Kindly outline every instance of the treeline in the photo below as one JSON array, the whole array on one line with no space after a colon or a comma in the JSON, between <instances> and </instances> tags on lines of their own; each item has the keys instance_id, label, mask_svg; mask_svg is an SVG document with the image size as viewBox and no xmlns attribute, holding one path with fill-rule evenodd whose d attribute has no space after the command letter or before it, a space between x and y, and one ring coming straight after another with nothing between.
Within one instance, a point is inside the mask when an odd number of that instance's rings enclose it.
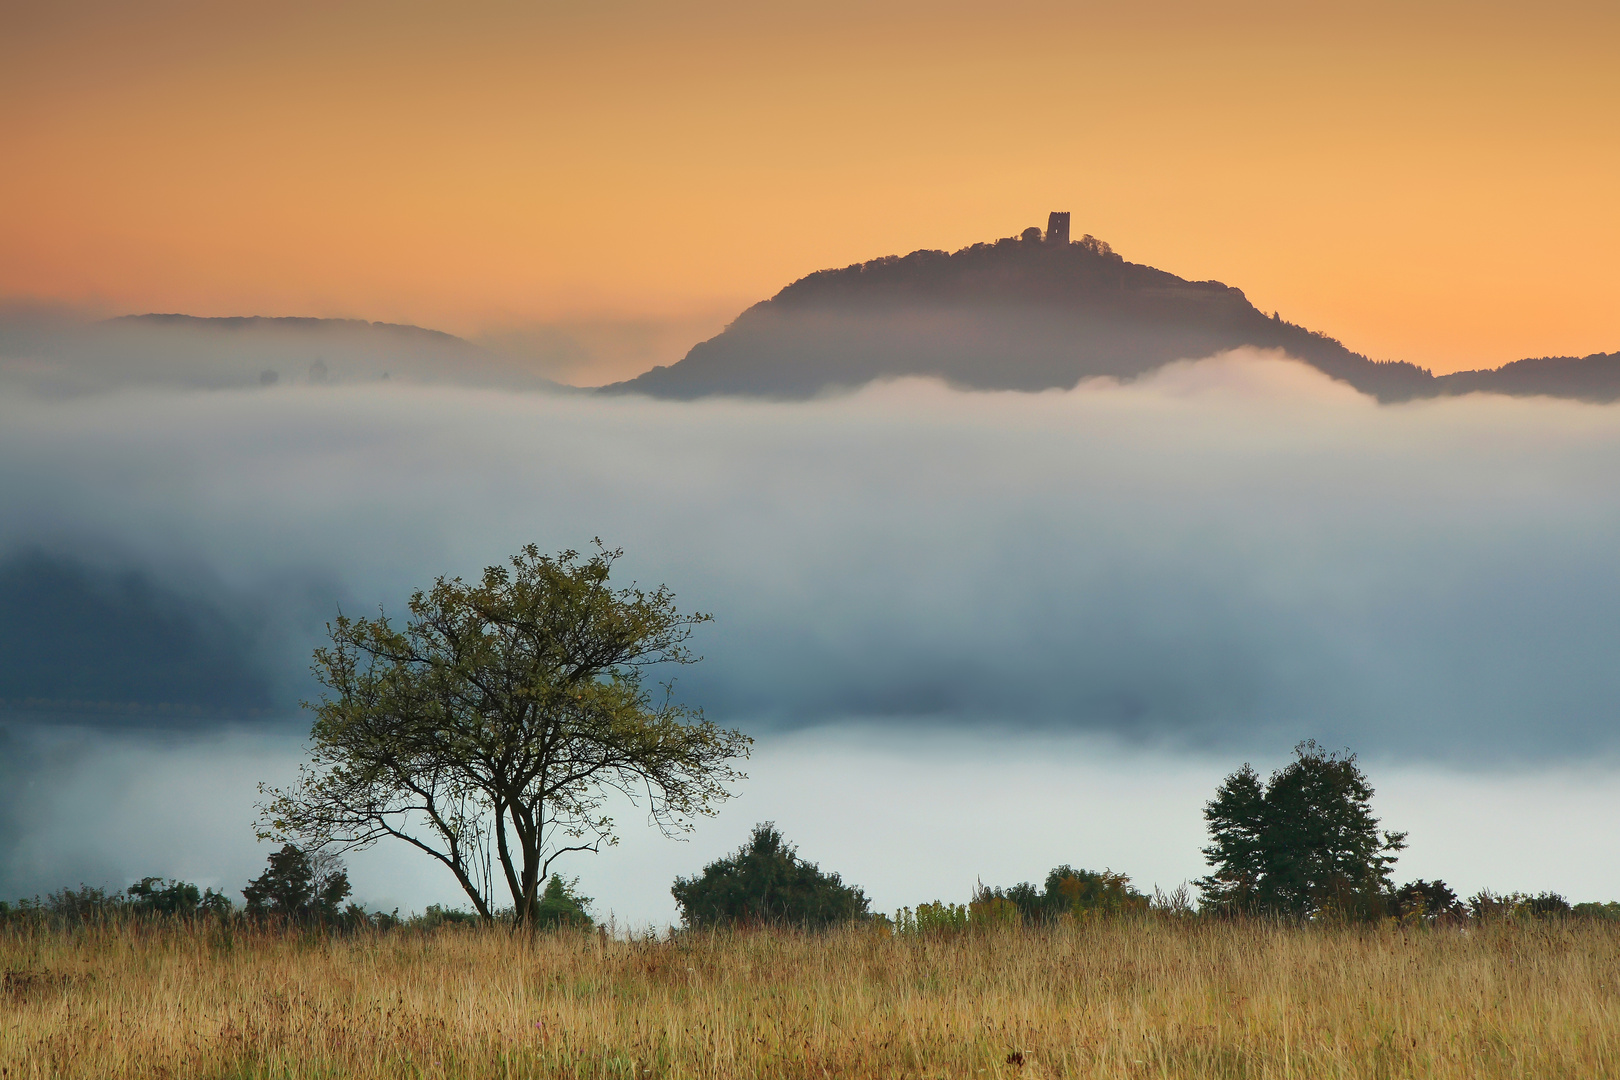
<instances>
[{"instance_id":1,"label":"treeline","mask_svg":"<svg viewBox=\"0 0 1620 1080\"><path fill-rule=\"evenodd\" d=\"M268 924L334 930L432 929L445 925L470 925L483 921L474 913L432 904L422 913L401 917L398 911L370 911L348 900L352 890L344 864L334 857L288 844L269 856L266 871L243 887L244 904L238 907L227 894L178 880L147 876L121 892L83 885L14 903L0 901L0 921L58 925L81 925L119 920L182 919L244 920ZM595 924L587 912L592 899L577 893L577 883L553 874L542 892L536 924L542 928L590 928ZM497 914L509 921L510 911Z\"/></svg>"},{"instance_id":2,"label":"treeline","mask_svg":"<svg viewBox=\"0 0 1620 1080\"><path fill-rule=\"evenodd\" d=\"M1284 918L1326 921L1398 921L1404 924L1455 925L1488 920L1587 919L1620 922L1620 902L1572 904L1558 893L1496 893L1485 889L1462 901L1445 882L1420 880L1382 887L1370 897L1356 896L1352 904L1336 903L1330 894L1303 912L1254 902L1233 903L1230 896L1212 900L1209 879L1202 879L1203 901L1196 904L1188 885L1147 895L1135 887L1127 874L1074 868L1067 863L1051 869L1040 886L1028 881L1005 887L978 885L966 902L929 901L887 915L872 911L864 891L800 858L771 822L756 826L749 841L733 855L710 864L700 876L678 879L672 889L687 928L790 926L817 929L855 922L870 922L901 933L924 933L996 926L1052 926L1098 918L1149 917L1184 919Z\"/></svg>"},{"instance_id":3,"label":"treeline","mask_svg":"<svg viewBox=\"0 0 1620 1080\"><path fill-rule=\"evenodd\" d=\"M1261 918L1345 922L1397 921L1409 925L1460 925L1475 921L1577 919L1620 922L1620 902L1572 904L1559 893L1478 892L1464 900L1444 881L1415 880L1396 887L1390 874L1406 835L1381 830L1369 807L1373 790L1353 755L1329 752L1310 741L1295 747L1295 759L1264 780L1247 764L1226 778L1203 811L1213 842L1203 850L1212 872L1196 881L1197 901L1186 883L1171 892L1143 893L1126 873L1058 865L1038 884L1027 881L1004 887L979 884L965 902L930 901L886 915L874 912L864 890L802 858L772 822L758 824L743 847L671 886L685 929L784 927L818 929L866 922L899 933L924 933L994 926L1050 926L1101 918L1142 917L1193 919ZM492 917L433 905L417 916L368 911L351 901L347 871L336 857L288 844L269 856L265 872L245 885L240 909L223 893L174 880L145 877L120 894L83 886L12 905L0 903L0 919L76 924L119 918L239 919L304 927L386 930L513 920L511 911L494 912ZM545 883L532 924L537 929L591 929L595 924L576 883L552 874Z\"/></svg>"}]
</instances>

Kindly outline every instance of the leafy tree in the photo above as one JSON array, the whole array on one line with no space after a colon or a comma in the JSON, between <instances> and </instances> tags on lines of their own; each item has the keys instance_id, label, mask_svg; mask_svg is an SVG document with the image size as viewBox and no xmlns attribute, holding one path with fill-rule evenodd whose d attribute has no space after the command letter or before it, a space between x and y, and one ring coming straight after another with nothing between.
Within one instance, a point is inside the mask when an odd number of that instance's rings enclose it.
<instances>
[{"instance_id":1,"label":"leafy tree","mask_svg":"<svg viewBox=\"0 0 1620 1080\"><path fill-rule=\"evenodd\" d=\"M1249 764L1226 778L1204 812L1214 843L1203 850L1214 871L1197 882L1205 904L1217 910L1305 916L1332 911L1344 914L1375 915L1383 906L1382 895L1391 889L1389 874L1398 850L1404 847L1405 833L1381 832L1369 806L1373 790L1351 754L1329 753L1310 740L1295 747L1296 758L1263 783Z\"/></svg>"},{"instance_id":2,"label":"leafy tree","mask_svg":"<svg viewBox=\"0 0 1620 1080\"><path fill-rule=\"evenodd\" d=\"M131 885L126 891L127 903L130 910L136 913L187 916L208 914L227 915L234 911L229 897L210 888L201 893L195 884L174 880L166 880L156 877L146 877Z\"/></svg>"},{"instance_id":3,"label":"leafy tree","mask_svg":"<svg viewBox=\"0 0 1620 1080\"><path fill-rule=\"evenodd\" d=\"M683 922L690 928L727 924L784 924L808 927L823 927L866 918L870 902L861 889L843 884L839 874L825 874L814 864L803 861L770 821L755 826L749 841L731 856L709 864L700 876L676 879L671 891L682 911Z\"/></svg>"},{"instance_id":4,"label":"leafy tree","mask_svg":"<svg viewBox=\"0 0 1620 1080\"><path fill-rule=\"evenodd\" d=\"M536 919L537 925L544 928L577 927L588 928L594 924L586 910L592 899L577 893L577 880L565 881L558 875L552 874L541 896Z\"/></svg>"},{"instance_id":5,"label":"leafy tree","mask_svg":"<svg viewBox=\"0 0 1620 1080\"><path fill-rule=\"evenodd\" d=\"M346 913L339 906L351 891L345 870L333 860L318 858L290 843L268 857L267 870L243 889L248 914L277 916L295 921L336 921Z\"/></svg>"},{"instance_id":6,"label":"leafy tree","mask_svg":"<svg viewBox=\"0 0 1620 1080\"><path fill-rule=\"evenodd\" d=\"M530 544L505 567L489 567L475 585L440 577L430 591L414 593L403 630L388 620L339 618L329 628L331 644L315 651L315 671L328 693L313 708L313 759L292 791L265 789L260 834L347 851L392 837L412 845L449 868L482 919L494 919L498 881L510 893L515 924L536 924L542 886L556 857L616 842L604 802L615 793L648 802L649 817L667 833L691 828L689 821L729 795L725 784L744 777L729 764L747 753L749 738L704 720L700 711L672 703L668 685L657 702L642 684L644 668L695 662L685 645L693 628L710 616L679 614L668 590L610 589L607 579L621 552L599 545L589 560L570 550L552 558Z\"/></svg>"}]
</instances>

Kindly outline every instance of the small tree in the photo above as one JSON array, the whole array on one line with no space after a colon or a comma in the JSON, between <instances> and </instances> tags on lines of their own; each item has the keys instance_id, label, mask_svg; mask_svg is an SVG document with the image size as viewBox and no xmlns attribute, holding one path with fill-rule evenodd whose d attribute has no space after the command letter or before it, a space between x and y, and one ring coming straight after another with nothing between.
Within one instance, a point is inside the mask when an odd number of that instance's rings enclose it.
<instances>
[{"instance_id":1,"label":"small tree","mask_svg":"<svg viewBox=\"0 0 1620 1080\"><path fill-rule=\"evenodd\" d=\"M334 859L315 857L291 843L268 857L268 869L243 889L247 912L253 915L281 917L293 921L335 921L345 913L340 904L351 892L346 872Z\"/></svg>"},{"instance_id":2,"label":"small tree","mask_svg":"<svg viewBox=\"0 0 1620 1080\"><path fill-rule=\"evenodd\" d=\"M1382 895L1391 889L1389 874L1406 834L1381 832L1369 806L1373 790L1351 754L1330 753L1311 740L1295 746L1296 760L1274 773L1265 785L1247 763L1224 781L1204 812L1214 843L1203 850L1214 872L1197 881L1205 904L1217 910L1305 916L1325 912L1371 915L1383 908Z\"/></svg>"},{"instance_id":3,"label":"small tree","mask_svg":"<svg viewBox=\"0 0 1620 1080\"><path fill-rule=\"evenodd\" d=\"M587 929L594 924L587 910L592 899L577 893L578 880L566 881L554 874L549 879L541 897L537 912L536 924L543 928L577 927Z\"/></svg>"},{"instance_id":4,"label":"small tree","mask_svg":"<svg viewBox=\"0 0 1620 1080\"><path fill-rule=\"evenodd\" d=\"M839 875L822 873L816 865L801 860L793 846L786 843L773 823L756 825L749 841L733 855L709 864L700 876L676 879L671 891L680 906L684 923L690 928L728 924L783 924L810 927L822 927L867 918L869 901L861 889L843 884Z\"/></svg>"},{"instance_id":5,"label":"small tree","mask_svg":"<svg viewBox=\"0 0 1620 1080\"><path fill-rule=\"evenodd\" d=\"M338 618L329 628L331 645L315 651L315 672L328 692L313 708L313 759L292 791L263 788L261 834L346 851L394 837L445 865L485 920L494 918L497 882L510 893L516 924L535 925L542 886L558 856L615 843L613 820L603 810L610 794L646 798L650 819L667 833L683 830L729 794L725 784L744 777L729 762L748 753L749 737L705 721L699 711L672 703L668 685L657 702L641 683L647 666L695 662L685 645L693 627L710 616L679 614L668 590L610 589L607 579L621 551L599 550L587 561L571 550L552 558L527 545L508 567L489 567L476 585L444 577L409 601L410 618L400 630L384 614L375 619Z\"/></svg>"}]
</instances>

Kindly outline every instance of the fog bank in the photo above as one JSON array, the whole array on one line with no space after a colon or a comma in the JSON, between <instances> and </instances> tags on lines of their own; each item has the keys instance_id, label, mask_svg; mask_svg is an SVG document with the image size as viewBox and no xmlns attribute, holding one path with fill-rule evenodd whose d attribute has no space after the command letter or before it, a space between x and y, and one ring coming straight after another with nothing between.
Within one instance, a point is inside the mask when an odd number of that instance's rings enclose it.
<instances>
[{"instance_id":1,"label":"fog bank","mask_svg":"<svg viewBox=\"0 0 1620 1080\"><path fill-rule=\"evenodd\" d=\"M810 855L870 886L885 906L949 893L946 875L1037 876L1058 861L1109 864L1167 886L1200 872L1198 807L1220 775L1247 758L1275 762L1301 737L1358 750L1383 782L1384 798L1404 798L1414 848L1402 865L1498 887L1587 887L1586 851L1549 842L1544 882L1493 874L1486 830L1498 808L1517 806L1551 836L1594 786L1513 788L1615 760L1620 571L1611 553L1620 518L1620 409L1567 402L1475 396L1382 407L1300 365L1252 353L1177 365L1128 386L1098 380L1065 393L961 393L913 380L809 402L669 401L379 384L0 396L0 685L9 771L0 805L0 892L58 887L61 874L174 873L207 880L209 866L263 861L246 836L252 772L285 769L296 756L310 649L335 611L392 610L438 573L472 575L531 541L550 551L604 541L625 547L624 578L671 585L683 606L715 613L676 692L760 739L761 759L740 800L691 847L651 843L630 815L627 846L651 867L689 872L774 815ZM382 859L356 876L375 899L433 896L415 863ZM634 896L635 918L662 919L656 890L603 857L584 887ZM1151 824L1098 815L1099 789ZM1135 764L1095 767L1094 742ZM41 683L40 657L78 657ZM940 808L937 819L912 819L917 802Z\"/></svg>"}]
</instances>

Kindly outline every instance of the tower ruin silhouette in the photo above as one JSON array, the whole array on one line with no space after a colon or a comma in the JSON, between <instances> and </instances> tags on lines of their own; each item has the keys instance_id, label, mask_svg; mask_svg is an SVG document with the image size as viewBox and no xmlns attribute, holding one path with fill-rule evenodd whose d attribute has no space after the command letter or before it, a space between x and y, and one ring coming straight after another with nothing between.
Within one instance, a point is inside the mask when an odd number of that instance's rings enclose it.
<instances>
[{"instance_id":1,"label":"tower ruin silhouette","mask_svg":"<svg viewBox=\"0 0 1620 1080\"><path fill-rule=\"evenodd\" d=\"M1070 241L1070 212L1059 212L1055 211L1050 213L1045 238L1045 243L1067 245Z\"/></svg>"}]
</instances>

